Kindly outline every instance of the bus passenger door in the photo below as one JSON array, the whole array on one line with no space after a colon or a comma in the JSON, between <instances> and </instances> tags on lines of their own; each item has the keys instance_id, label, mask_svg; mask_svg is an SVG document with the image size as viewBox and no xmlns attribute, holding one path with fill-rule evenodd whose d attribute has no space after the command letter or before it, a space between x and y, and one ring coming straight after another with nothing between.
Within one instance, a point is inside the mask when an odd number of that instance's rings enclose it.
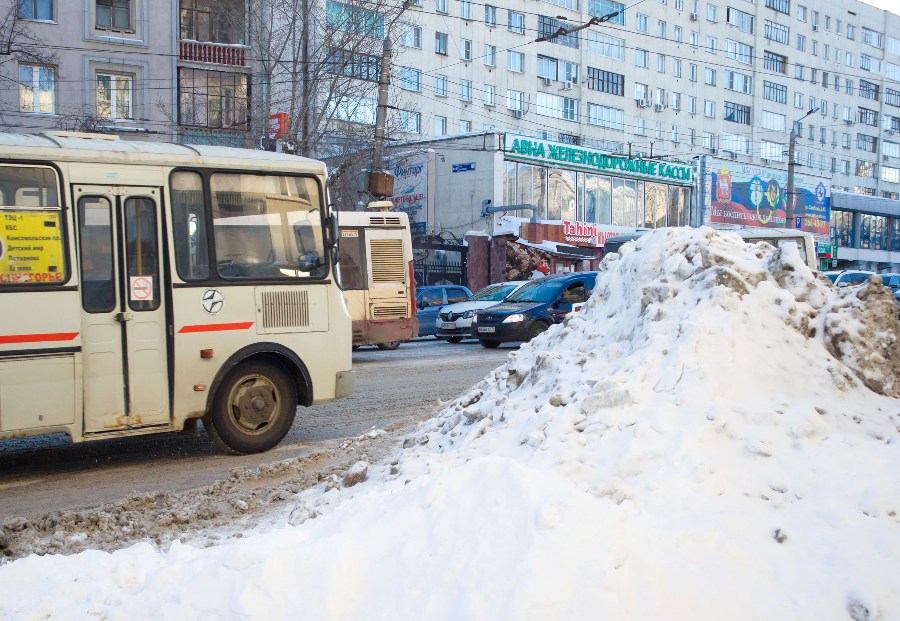
<instances>
[{"instance_id":1,"label":"bus passenger door","mask_svg":"<svg viewBox=\"0 0 900 621\"><path fill-rule=\"evenodd\" d=\"M161 221L159 204L160 190L156 188L77 186L74 193L78 220L83 320L84 432L89 433L165 424L169 422L169 389L166 347L166 288L161 281L162 273Z\"/></svg>"}]
</instances>

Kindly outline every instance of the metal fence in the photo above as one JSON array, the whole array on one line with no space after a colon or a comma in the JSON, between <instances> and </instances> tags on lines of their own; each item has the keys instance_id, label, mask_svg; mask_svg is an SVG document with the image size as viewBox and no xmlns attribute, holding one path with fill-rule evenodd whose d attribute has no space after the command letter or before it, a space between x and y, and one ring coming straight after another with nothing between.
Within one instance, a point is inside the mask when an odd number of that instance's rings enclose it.
<instances>
[{"instance_id":1,"label":"metal fence","mask_svg":"<svg viewBox=\"0 0 900 621\"><path fill-rule=\"evenodd\" d=\"M416 249L430 251L426 257L414 260L414 275L417 286L445 284L468 286L467 253L468 249L464 246L449 246L433 244L414 245L414 253Z\"/></svg>"}]
</instances>

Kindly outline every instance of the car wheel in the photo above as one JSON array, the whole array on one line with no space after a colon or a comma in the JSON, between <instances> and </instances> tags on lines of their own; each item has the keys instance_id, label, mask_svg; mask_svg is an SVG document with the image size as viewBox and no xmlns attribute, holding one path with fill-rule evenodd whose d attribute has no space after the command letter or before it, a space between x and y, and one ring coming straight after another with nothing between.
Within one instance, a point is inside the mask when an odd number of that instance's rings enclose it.
<instances>
[{"instance_id":1,"label":"car wheel","mask_svg":"<svg viewBox=\"0 0 900 621\"><path fill-rule=\"evenodd\" d=\"M541 321L536 322L530 327L526 341L530 341L539 335L547 330L549 326L545 323Z\"/></svg>"},{"instance_id":2,"label":"car wheel","mask_svg":"<svg viewBox=\"0 0 900 621\"><path fill-rule=\"evenodd\" d=\"M457 336L452 336L450 337L445 337L446 341L449 343L455 344L460 343L463 339L463 337Z\"/></svg>"},{"instance_id":3,"label":"car wheel","mask_svg":"<svg viewBox=\"0 0 900 621\"><path fill-rule=\"evenodd\" d=\"M486 348L491 349L498 348L501 342L497 340L485 340L483 339L479 341L482 346Z\"/></svg>"},{"instance_id":4,"label":"car wheel","mask_svg":"<svg viewBox=\"0 0 900 621\"><path fill-rule=\"evenodd\" d=\"M394 350L398 348L401 342L402 341L391 341L383 343L377 343L377 347L382 350Z\"/></svg>"},{"instance_id":5,"label":"car wheel","mask_svg":"<svg viewBox=\"0 0 900 621\"><path fill-rule=\"evenodd\" d=\"M275 364L263 362L247 362L237 366L227 374L217 392L211 411L203 418L204 426L215 443L226 452L237 454L247 454L264 452L274 447L285 437L294 421L297 405L297 392L292 380L286 372Z\"/></svg>"}]
</instances>

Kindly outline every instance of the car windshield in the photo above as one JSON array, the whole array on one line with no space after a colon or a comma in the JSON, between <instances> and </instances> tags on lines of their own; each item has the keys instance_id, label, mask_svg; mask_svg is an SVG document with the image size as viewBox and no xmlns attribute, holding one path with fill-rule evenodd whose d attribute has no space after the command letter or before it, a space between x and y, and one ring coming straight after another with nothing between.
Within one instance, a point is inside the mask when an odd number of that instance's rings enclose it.
<instances>
[{"instance_id":1,"label":"car windshield","mask_svg":"<svg viewBox=\"0 0 900 621\"><path fill-rule=\"evenodd\" d=\"M516 285L494 284L486 287L471 295L467 301L503 301L516 287Z\"/></svg>"},{"instance_id":2,"label":"car windshield","mask_svg":"<svg viewBox=\"0 0 900 621\"><path fill-rule=\"evenodd\" d=\"M549 302L555 299L564 287L566 282L559 280L541 282L529 282L505 300L509 302Z\"/></svg>"}]
</instances>

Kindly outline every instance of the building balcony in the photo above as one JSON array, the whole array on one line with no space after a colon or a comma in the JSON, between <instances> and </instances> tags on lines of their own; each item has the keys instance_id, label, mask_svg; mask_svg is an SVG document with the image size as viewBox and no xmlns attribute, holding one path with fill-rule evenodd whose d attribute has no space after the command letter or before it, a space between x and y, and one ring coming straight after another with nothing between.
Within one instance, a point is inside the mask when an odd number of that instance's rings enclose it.
<instances>
[{"instance_id":1,"label":"building balcony","mask_svg":"<svg viewBox=\"0 0 900 621\"><path fill-rule=\"evenodd\" d=\"M194 63L212 64L235 67L248 67L246 60L247 47L239 44L226 44L185 40L179 40L179 60Z\"/></svg>"}]
</instances>

